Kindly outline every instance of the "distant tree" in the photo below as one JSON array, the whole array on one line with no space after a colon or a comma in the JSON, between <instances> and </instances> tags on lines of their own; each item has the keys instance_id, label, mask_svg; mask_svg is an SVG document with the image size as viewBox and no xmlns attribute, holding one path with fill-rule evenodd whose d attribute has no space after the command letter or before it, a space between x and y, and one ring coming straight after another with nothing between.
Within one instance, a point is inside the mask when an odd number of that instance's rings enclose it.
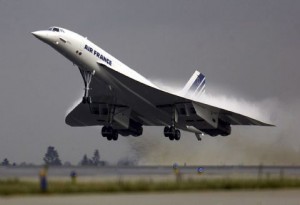
<instances>
[{"instance_id":1,"label":"distant tree","mask_svg":"<svg viewBox=\"0 0 300 205\"><path fill-rule=\"evenodd\" d=\"M91 160L87 157L86 153L83 157L83 158L80 163L80 165L84 166L88 166L92 164L90 164Z\"/></svg>"},{"instance_id":2,"label":"distant tree","mask_svg":"<svg viewBox=\"0 0 300 205\"><path fill-rule=\"evenodd\" d=\"M100 156L99 151L97 148L94 153L94 155L92 159L92 161L93 165L98 166L100 163Z\"/></svg>"},{"instance_id":3,"label":"distant tree","mask_svg":"<svg viewBox=\"0 0 300 205\"><path fill-rule=\"evenodd\" d=\"M1 165L4 166L10 166L10 163L8 159L6 158L2 161Z\"/></svg>"},{"instance_id":4,"label":"distant tree","mask_svg":"<svg viewBox=\"0 0 300 205\"><path fill-rule=\"evenodd\" d=\"M53 146L49 146L43 160L44 160L45 164L48 165L53 165L58 166L62 165L61 161L59 157L58 153Z\"/></svg>"}]
</instances>

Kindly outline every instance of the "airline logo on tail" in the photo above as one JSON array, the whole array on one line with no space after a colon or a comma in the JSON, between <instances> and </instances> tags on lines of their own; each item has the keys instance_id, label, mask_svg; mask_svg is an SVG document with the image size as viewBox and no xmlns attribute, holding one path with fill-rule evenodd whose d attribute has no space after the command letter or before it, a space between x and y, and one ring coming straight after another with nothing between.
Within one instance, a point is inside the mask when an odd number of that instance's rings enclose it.
<instances>
[{"instance_id":1,"label":"airline logo on tail","mask_svg":"<svg viewBox=\"0 0 300 205\"><path fill-rule=\"evenodd\" d=\"M182 92L184 96L194 97L198 97L205 93L205 85L206 79L204 75L198 71L196 70L184 87L182 91Z\"/></svg>"}]
</instances>

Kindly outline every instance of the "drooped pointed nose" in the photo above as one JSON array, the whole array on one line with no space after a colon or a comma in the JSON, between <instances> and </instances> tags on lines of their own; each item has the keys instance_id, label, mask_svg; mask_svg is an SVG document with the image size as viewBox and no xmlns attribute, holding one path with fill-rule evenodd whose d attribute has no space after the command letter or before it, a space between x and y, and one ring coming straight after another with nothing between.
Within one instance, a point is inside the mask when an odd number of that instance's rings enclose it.
<instances>
[{"instance_id":1,"label":"drooped pointed nose","mask_svg":"<svg viewBox=\"0 0 300 205\"><path fill-rule=\"evenodd\" d=\"M33 34L33 35L40 40L44 42L48 43L49 39L48 35L48 31L35 31L31 33Z\"/></svg>"}]
</instances>

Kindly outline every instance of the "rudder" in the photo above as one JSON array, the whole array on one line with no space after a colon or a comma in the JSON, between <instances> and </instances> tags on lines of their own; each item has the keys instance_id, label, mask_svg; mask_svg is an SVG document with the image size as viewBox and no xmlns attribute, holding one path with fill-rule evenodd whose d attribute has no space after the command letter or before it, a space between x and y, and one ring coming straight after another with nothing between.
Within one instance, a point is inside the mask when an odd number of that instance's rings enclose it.
<instances>
[{"instance_id":1,"label":"rudder","mask_svg":"<svg viewBox=\"0 0 300 205\"><path fill-rule=\"evenodd\" d=\"M184 87L182 91L182 92L184 96L196 97L202 95L205 91L205 84L206 80L205 75L196 70Z\"/></svg>"}]
</instances>

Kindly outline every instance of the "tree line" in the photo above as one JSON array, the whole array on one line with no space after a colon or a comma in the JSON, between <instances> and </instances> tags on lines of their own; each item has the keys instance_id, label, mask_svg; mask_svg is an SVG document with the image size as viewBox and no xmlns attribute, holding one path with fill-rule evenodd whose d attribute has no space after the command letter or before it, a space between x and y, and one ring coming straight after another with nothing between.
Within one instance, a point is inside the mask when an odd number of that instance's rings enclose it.
<instances>
[{"instance_id":1,"label":"tree line","mask_svg":"<svg viewBox=\"0 0 300 205\"><path fill-rule=\"evenodd\" d=\"M66 162L63 164L60 158L57 150L56 150L54 146L48 146L47 150L43 158L44 164L50 166L61 166L65 165L66 166L70 166L71 164L70 162ZM92 157L88 157L88 155L86 154L84 154L82 159L79 161L78 165L81 166L104 166L108 164L108 162L101 160L99 150L97 149L95 149L93 153ZM17 166L17 164L16 163L12 163L6 158L4 158L0 165L5 166ZM24 162L18 165L19 166L34 165L32 164L28 164Z\"/></svg>"}]
</instances>

